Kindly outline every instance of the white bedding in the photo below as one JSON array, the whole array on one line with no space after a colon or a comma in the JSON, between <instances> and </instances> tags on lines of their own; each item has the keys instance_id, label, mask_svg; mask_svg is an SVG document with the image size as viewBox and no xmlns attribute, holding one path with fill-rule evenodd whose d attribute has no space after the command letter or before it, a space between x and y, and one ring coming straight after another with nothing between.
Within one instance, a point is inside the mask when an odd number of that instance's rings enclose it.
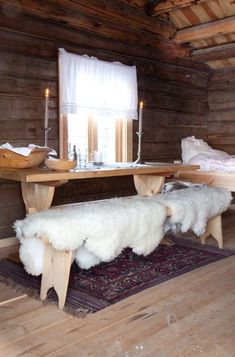
<instances>
[{"instance_id":1,"label":"white bedding","mask_svg":"<svg viewBox=\"0 0 235 357\"><path fill-rule=\"evenodd\" d=\"M200 165L200 171L218 171L231 172L235 172L235 156L219 150L216 150L209 146L206 142L201 139L197 139L193 136L182 139L181 145L182 151L182 159L183 163L188 164L195 164Z\"/></svg>"}]
</instances>

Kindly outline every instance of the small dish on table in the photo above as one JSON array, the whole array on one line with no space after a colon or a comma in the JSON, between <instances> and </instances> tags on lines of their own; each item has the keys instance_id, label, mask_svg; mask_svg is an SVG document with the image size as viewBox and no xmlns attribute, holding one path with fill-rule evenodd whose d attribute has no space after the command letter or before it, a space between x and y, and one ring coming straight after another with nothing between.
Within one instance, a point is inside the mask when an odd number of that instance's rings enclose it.
<instances>
[{"instance_id":1,"label":"small dish on table","mask_svg":"<svg viewBox=\"0 0 235 357\"><path fill-rule=\"evenodd\" d=\"M47 159L46 158L45 163L46 167L52 170L59 171L68 171L74 168L75 168L76 164L77 164L76 161L64 159L60 159L51 158Z\"/></svg>"},{"instance_id":2,"label":"small dish on table","mask_svg":"<svg viewBox=\"0 0 235 357\"><path fill-rule=\"evenodd\" d=\"M105 163L103 162L99 162L93 161L92 163L93 165L99 167L97 166L101 166Z\"/></svg>"}]
</instances>

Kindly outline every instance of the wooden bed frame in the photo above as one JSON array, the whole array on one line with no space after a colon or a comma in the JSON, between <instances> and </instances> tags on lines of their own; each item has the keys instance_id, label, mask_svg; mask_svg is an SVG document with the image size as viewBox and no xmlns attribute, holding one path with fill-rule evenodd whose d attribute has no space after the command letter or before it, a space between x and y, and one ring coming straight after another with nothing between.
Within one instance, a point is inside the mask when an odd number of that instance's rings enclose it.
<instances>
[{"instance_id":1,"label":"wooden bed frame","mask_svg":"<svg viewBox=\"0 0 235 357\"><path fill-rule=\"evenodd\" d=\"M191 182L208 184L208 185L216 187L220 187L225 188L232 192L235 192L235 173L231 173L215 171L197 171L199 170L191 171L193 170L185 172L181 171L177 174L177 178L178 178L191 181ZM230 208L235 210L235 203L231 203Z\"/></svg>"},{"instance_id":2,"label":"wooden bed frame","mask_svg":"<svg viewBox=\"0 0 235 357\"><path fill-rule=\"evenodd\" d=\"M212 186L225 188L232 192L235 192L235 173L231 173L214 171L199 171L197 170L193 171L191 170L186 172L180 171L177 176L178 178L183 179L189 180L193 182L202 183L208 184L208 185Z\"/></svg>"}]
</instances>

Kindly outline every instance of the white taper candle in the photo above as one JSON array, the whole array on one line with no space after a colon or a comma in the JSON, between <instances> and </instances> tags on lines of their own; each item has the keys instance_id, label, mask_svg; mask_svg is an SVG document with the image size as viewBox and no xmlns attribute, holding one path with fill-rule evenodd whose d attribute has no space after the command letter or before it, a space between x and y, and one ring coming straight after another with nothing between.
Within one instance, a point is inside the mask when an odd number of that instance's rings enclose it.
<instances>
[{"instance_id":1,"label":"white taper candle","mask_svg":"<svg viewBox=\"0 0 235 357\"><path fill-rule=\"evenodd\" d=\"M139 107L139 133L141 136L142 132L142 124L143 108L143 101L141 101Z\"/></svg>"},{"instance_id":2,"label":"white taper candle","mask_svg":"<svg viewBox=\"0 0 235 357\"><path fill-rule=\"evenodd\" d=\"M47 129L48 127L48 112L49 96L49 91L48 87L45 91L45 114L44 125L44 129Z\"/></svg>"}]
</instances>

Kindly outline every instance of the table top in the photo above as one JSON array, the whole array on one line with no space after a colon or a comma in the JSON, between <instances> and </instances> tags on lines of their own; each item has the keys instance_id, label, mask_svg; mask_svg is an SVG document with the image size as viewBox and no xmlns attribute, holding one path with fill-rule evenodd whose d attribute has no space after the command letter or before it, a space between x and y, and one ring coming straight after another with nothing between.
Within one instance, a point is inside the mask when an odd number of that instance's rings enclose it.
<instances>
[{"instance_id":1,"label":"table top","mask_svg":"<svg viewBox=\"0 0 235 357\"><path fill-rule=\"evenodd\" d=\"M163 163L152 163L154 164L138 165L133 165L121 167L102 166L98 168L92 167L84 169L80 169L76 168L72 170L68 171L53 171L46 168L15 169L1 168L0 171L0 178L23 182L43 182L54 181L73 180L80 179L110 177L117 176L140 175L148 175L169 176L179 171L190 170L196 170L201 167L198 165L177 164Z\"/></svg>"}]
</instances>

